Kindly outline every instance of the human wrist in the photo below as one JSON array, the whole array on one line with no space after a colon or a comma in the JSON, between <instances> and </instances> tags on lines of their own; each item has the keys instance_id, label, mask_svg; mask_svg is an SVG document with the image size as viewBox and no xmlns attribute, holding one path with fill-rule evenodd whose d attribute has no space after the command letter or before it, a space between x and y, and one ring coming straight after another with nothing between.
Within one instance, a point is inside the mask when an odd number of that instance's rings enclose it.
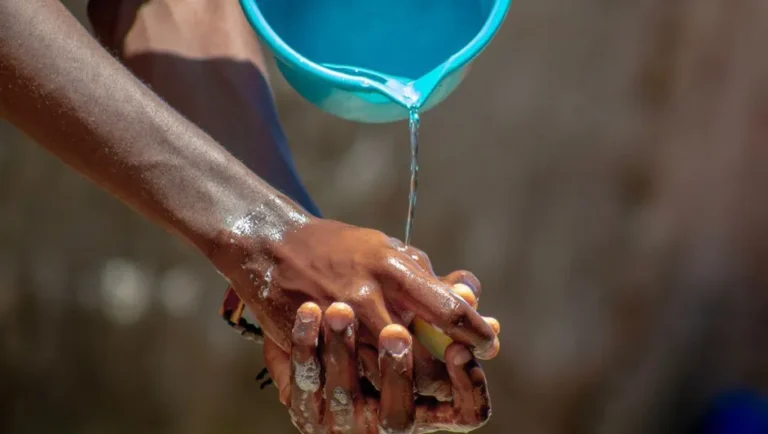
<instances>
[{"instance_id":1,"label":"human wrist","mask_svg":"<svg viewBox=\"0 0 768 434\"><path fill-rule=\"evenodd\" d=\"M244 264L257 258L259 263L263 263L263 270L256 270L264 274L274 261L274 252L285 236L318 219L287 197L278 192L246 207L240 212L227 217L211 239L206 241L205 254L218 270L229 280L236 279L240 274L252 280L255 276L250 275L254 270L247 271L242 268Z\"/></svg>"}]
</instances>

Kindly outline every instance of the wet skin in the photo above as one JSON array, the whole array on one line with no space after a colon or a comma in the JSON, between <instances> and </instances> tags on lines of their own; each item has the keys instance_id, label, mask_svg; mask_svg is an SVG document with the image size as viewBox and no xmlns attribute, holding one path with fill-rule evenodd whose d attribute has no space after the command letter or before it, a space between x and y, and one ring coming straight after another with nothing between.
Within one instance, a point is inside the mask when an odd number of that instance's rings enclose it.
<instances>
[{"instance_id":1,"label":"wet skin","mask_svg":"<svg viewBox=\"0 0 768 434\"><path fill-rule=\"evenodd\" d=\"M236 8L236 2L182 1L153 1L139 10L130 10L142 1L119 3L135 23L107 19L115 28L106 32L128 64L172 99L187 119L156 95L103 49L56 0L5 0L0 3L0 114L53 154L151 220L194 245L210 259L261 322L270 344L290 352L295 311L305 302L312 301L324 309L337 300L350 304L359 320L359 344L375 349L381 332L390 324L408 325L415 314L433 323L461 344L469 346L478 358L493 358L500 349L493 328L433 273L426 256L377 231L316 217L317 213L296 176L263 74L260 82L251 74L239 74L224 62L205 63L205 57L230 58L260 68L263 63L255 38L228 39L244 28L241 14L232 11L186 14L176 8L226 4ZM419 394L453 397L449 370L413 342L414 377ZM179 59L193 59L198 69L184 69L179 62L162 63L152 52L177 53ZM237 104L241 118L216 113L230 104ZM470 273L458 272L469 284L479 291L479 285ZM285 195L254 174L254 170L269 178ZM190 19L209 14L217 19L207 23ZM228 144L231 152L218 144L211 135ZM175 65L179 70L164 70L162 65ZM204 125L208 135L188 119ZM250 92L237 91L239 86L252 87ZM203 35L210 40L193 39L195 35Z\"/></svg>"},{"instance_id":2,"label":"wet skin","mask_svg":"<svg viewBox=\"0 0 768 434\"><path fill-rule=\"evenodd\" d=\"M261 49L236 2L223 3L214 1L180 2L128 0L117 2L109 0L91 0L89 7L89 16L99 40L119 57L128 67L185 116L206 130L251 169L317 215L316 208L305 191L288 158L284 134L278 123L266 77L265 61ZM420 301L393 295L392 302L381 294L389 285L398 290L397 280L381 282L381 277L399 259L387 258L394 263L346 263L339 248L343 247L349 254L362 251L360 241L367 240L371 258L399 251L412 259L427 283L434 277L428 257L416 249L405 250L399 241L386 239L382 234L359 230L347 225L337 224L336 233L323 232L313 235L303 232L295 239L303 243L309 236L321 237L323 244L334 245L323 266L293 261L303 257L294 251L284 251L281 261L289 271L269 270L270 261L261 256L250 262L241 274L239 287L255 284L261 288L250 293L252 298L243 298L267 329L281 332L280 336L273 335L283 348L287 348L292 317L279 314L286 304L293 309L309 298L326 308L333 301L348 301L362 320L361 341L375 349L377 336L383 327L392 323L408 324ZM436 362L423 346L416 343L416 382L419 393L450 399L450 384L444 364ZM479 283L470 272L455 272L453 281L462 281L479 291ZM300 279L295 276L313 268L336 270L333 274ZM242 230L258 231L260 215L240 221ZM415 272L406 265L398 264L397 276ZM451 300L444 297L431 302L450 306ZM341 246L341 240L350 241L350 247ZM388 309L395 301L399 310ZM353 236L341 236L350 231L358 233ZM295 248L285 242L282 247ZM424 295L431 292L419 289Z\"/></svg>"},{"instance_id":3,"label":"wet skin","mask_svg":"<svg viewBox=\"0 0 768 434\"><path fill-rule=\"evenodd\" d=\"M413 341L409 332L400 325L388 325L379 334L379 356L373 355L378 377L382 380L380 394L363 391L358 381L357 348L355 344L358 326L353 310L346 304L334 303L324 311L314 303L306 303L300 307L292 332L292 346L290 355L269 340L265 345L265 357L269 370L278 387L281 402L289 408L293 424L304 434L337 433L359 434L400 433L404 434L433 432L441 430L467 432L484 425L490 416L491 407L485 375L477 362L465 347L457 343L451 344L446 351L445 357L452 387L452 402L439 402L414 395L413 362Z\"/></svg>"}]
</instances>

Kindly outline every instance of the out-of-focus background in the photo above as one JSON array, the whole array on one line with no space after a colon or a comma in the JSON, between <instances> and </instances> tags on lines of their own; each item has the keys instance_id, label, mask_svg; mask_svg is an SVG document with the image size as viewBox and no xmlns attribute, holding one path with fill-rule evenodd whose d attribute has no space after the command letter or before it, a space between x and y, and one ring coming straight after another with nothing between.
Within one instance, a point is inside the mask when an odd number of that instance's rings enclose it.
<instances>
[{"instance_id":1,"label":"out-of-focus background","mask_svg":"<svg viewBox=\"0 0 768 434\"><path fill-rule=\"evenodd\" d=\"M438 273L460 268L472 269L484 283L481 311L502 320L502 354L485 364L494 406L493 418L479 433L567 434L692 433L716 395L733 388L768 389L768 208L767 203L768 129L768 3L763 0L516 0L499 35L476 62L468 79L446 102L422 117L420 197L413 242L430 254ZM260 347L240 339L216 316L225 283L202 257L84 180L7 124L0 123L0 433L230 434L295 432L273 389L259 390L253 376L263 367ZM407 125L358 125L326 115L302 100L273 73L280 115L302 176L326 216L402 236L408 180ZM85 23L83 1L68 4Z\"/></svg>"}]
</instances>

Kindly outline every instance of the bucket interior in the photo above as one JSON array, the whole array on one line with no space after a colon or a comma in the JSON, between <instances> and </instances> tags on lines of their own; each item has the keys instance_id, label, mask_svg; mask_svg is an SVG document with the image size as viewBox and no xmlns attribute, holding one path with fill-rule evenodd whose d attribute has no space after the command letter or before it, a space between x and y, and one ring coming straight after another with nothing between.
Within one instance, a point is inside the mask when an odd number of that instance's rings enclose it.
<instances>
[{"instance_id":1,"label":"bucket interior","mask_svg":"<svg viewBox=\"0 0 768 434\"><path fill-rule=\"evenodd\" d=\"M255 0L267 23L288 46L311 61L323 65L341 65L363 68L389 75L416 80L438 66L464 47L478 34L488 17L494 4L494 0Z\"/></svg>"}]
</instances>

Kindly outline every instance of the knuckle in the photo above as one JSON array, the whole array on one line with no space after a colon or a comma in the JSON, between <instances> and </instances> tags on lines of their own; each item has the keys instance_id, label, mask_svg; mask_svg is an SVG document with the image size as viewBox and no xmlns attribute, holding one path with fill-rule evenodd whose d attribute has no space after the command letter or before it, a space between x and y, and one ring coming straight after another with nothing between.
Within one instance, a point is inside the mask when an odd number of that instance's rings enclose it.
<instances>
[{"instance_id":1,"label":"knuckle","mask_svg":"<svg viewBox=\"0 0 768 434\"><path fill-rule=\"evenodd\" d=\"M447 317L447 323L452 329L461 328L465 326L469 320L469 312L464 303L459 302L453 295L449 295L445 299L442 306L443 310Z\"/></svg>"},{"instance_id":2,"label":"knuckle","mask_svg":"<svg viewBox=\"0 0 768 434\"><path fill-rule=\"evenodd\" d=\"M354 290L350 292L346 298L347 303L354 309L357 307L375 302L378 293L376 285L372 282L363 282L356 285Z\"/></svg>"},{"instance_id":3,"label":"knuckle","mask_svg":"<svg viewBox=\"0 0 768 434\"><path fill-rule=\"evenodd\" d=\"M392 247L393 243L393 237L388 236L388 235L381 231L373 229L366 229L369 238L374 244L388 246Z\"/></svg>"},{"instance_id":4,"label":"knuckle","mask_svg":"<svg viewBox=\"0 0 768 434\"><path fill-rule=\"evenodd\" d=\"M396 249L400 250L406 248L405 244L400 240L398 238L392 237L388 237L388 241L390 245Z\"/></svg>"},{"instance_id":5,"label":"knuckle","mask_svg":"<svg viewBox=\"0 0 768 434\"><path fill-rule=\"evenodd\" d=\"M409 252L410 256L414 261L427 270L432 271L432 266L431 261L428 255L423 251L417 248L411 247Z\"/></svg>"},{"instance_id":6,"label":"knuckle","mask_svg":"<svg viewBox=\"0 0 768 434\"><path fill-rule=\"evenodd\" d=\"M402 259L402 254L395 251L380 251L375 260L375 267L382 273L388 276L401 276L407 269Z\"/></svg>"},{"instance_id":7,"label":"knuckle","mask_svg":"<svg viewBox=\"0 0 768 434\"><path fill-rule=\"evenodd\" d=\"M417 248L414 248L416 256L422 261L428 264L432 264L428 254L425 252Z\"/></svg>"}]
</instances>

